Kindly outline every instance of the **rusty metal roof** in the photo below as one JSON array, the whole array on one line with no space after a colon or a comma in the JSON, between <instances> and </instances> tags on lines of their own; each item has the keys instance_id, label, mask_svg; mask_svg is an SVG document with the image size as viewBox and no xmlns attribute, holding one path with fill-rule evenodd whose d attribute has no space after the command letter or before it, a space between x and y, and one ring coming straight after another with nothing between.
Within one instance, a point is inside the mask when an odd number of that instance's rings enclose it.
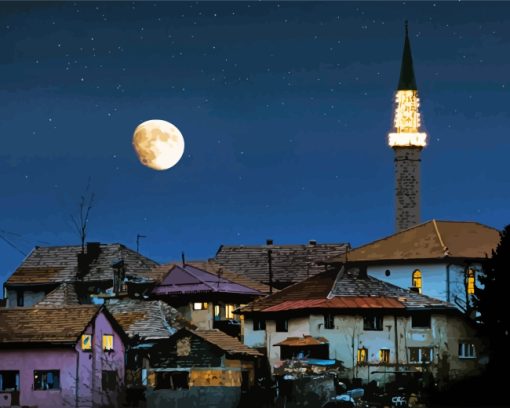
<instances>
[{"instance_id":1,"label":"rusty metal roof","mask_svg":"<svg viewBox=\"0 0 510 408\"><path fill-rule=\"evenodd\" d=\"M283 303L263 309L264 312L272 312L293 310L310 308L323 309L392 309L403 309L405 308L404 304L396 299L377 296L372 297L368 296L347 296L343 297L335 297L331 299L316 299L312 300L284 301Z\"/></svg>"},{"instance_id":2,"label":"rusty metal roof","mask_svg":"<svg viewBox=\"0 0 510 408\"><path fill-rule=\"evenodd\" d=\"M81 246L52 246L50 247L35 247L29 255L8 279L6 285L50 284L77 281L78 268L77 256L81 251ZM113 279L113 271L111 264L119 259L123 259L127 275L143 275L158 264L153 261L119 243L114 244L100 244L97 256L91 258L89 272L84 276L83 281L101 281Z\"/></svg>"},{"instance_id":3,"label":"rusty metal roof","mask_svg":"<svg viewBox=\"0 0 510 408\"><path fill-rule=\"evenodd\" d=\"M248 355L254 357L258 357L263 355L260 352L243 344L237 339L228 335L221 331L217 329L210 330L191 330L192 333L200 337L210 343L218 347L224 351L231 355Z\"/></svg>"},{"instance_id":4,"label":"rusty metal roof","mask_svg":"<svg viewBox=\"0 0 510 408\"><path fill-rule=\"evenodd\" d=\"M213 260L229 270L246 276L255 281L268 283L268 250L271 249L271 260L274 283L295 283L324 271L324 267L319 265L318 263L329 258L342 255L350 245L343 243L334 243L324 244L312 242L308 244L296 245L279 245L237 246L221 245Z\"/></svg>"},{"instance_id":5,"label":"rusty metal roof","mask_svg":"<svg viewBox=\"0 0 510 408\"><path fill-rule=\"evenodd\" d=\"M0 344L13 343L63 343L74 344L79 338L81 334L100 310L100 306L90 305L82 305L53 308L4 308L0 309Z\"/></svg>"},{"instance_id":6,"label":"rusty metal roof","mask_svg":"<svg viewBox=\"0 0 510 408\"><path fill-rule=\"evenodd\" d=\"M433 221L427 222L356 248L348 253L348 261L364 262L415 260L433 260L449 258L484 259L498 244L500 239L499 230L475 222ZM337 262L341 263L345 262L345 256L329 258L327 262L333 263Z\"/></svg>"},{"instance_id":7,"label":"rusty metal roof","mask_svg":"<svg viewBox=\"0 0 510 408\"><path fill-rule=\"evenodd\" d=\"M288 337L283 341L273 345L276 346L292 346L290 347L299 346L318 346L322 345L329 344L328 340L323 337L313 337L309 335L303 335L303 337Z\"/></svg>"}]
</instances>

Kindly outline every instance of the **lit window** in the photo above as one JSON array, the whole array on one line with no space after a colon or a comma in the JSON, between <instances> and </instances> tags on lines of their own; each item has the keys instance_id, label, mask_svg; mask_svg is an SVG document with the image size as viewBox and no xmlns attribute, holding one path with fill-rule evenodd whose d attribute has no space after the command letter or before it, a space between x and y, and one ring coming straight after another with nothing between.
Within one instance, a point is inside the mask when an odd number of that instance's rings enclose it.
<instances>
[{"instance_id":1,"label":"lit window","mask_svg":"<svg viewBox=\"0 0 510 408\"><path fill-rule=\"evenodd\" d=\"M113 335L104 334L102 338L102 342L103 350L106 351L112 351L113 349Z\"/></svg>"},{"instance_id":2,"label":"lit window","mask_svg":"<svg viewBox=\"0 0 510 408\"><path fill-rule=\"evenodd\" d=\"M324 315L324 328L327 329L333 329L335 328L334 321L334 315L329 313Z\"/></svg>"},{"instance_id":3,"label":"lit window","mask_svg":"<svg viewBox=\"0 0 510 408\"><path fill-rule=\"evenodd\" d=\"M432 360L433 356L433 352L432 348L428 347L409 347L409 359L411 363L430 363Z\"/></svg>"},{"instance_id":4,"label":"lit window","mask_svg":"<svg viewBox=\"0 0 510 408\"><path fill-rule=\"evenodd\" d=\"M363 329L367 331L381 331L383 328L383 320L382 316L374 315L370 315L372 316L365 316L363 319Z\"/></svg>"},{"instance_id":5,"label":"lit window","mask_svg":"<svg viewBox=\"0 0 510 408\"><path fill-rule=\"evenodd\" d=\"M476 357L474 344L470 343L466 343L461 342L459 345L458 354L459 358L471 359Z\"/></svg>"},{"instance_id":6,"label":"lit window","mask_svg":"<svg viewBox=\"0 0 510 408\"><path fill-rule=\"evenodd\" d=\"M196 310L207 310L208 308L208 303L206 302L197 302L193 303L193 309Z\"/></svg>"},{"instance_id":7,"label":"lit window","mask_svg":"<svg viewBox=\"0 0 510 408\"><path fill-rule=\"evenodd\" d=\"M412 274L412 287L417 288L419 293L422 293L422 275L421 271L417 269Z\"/></svg>"},{"instance_id":8,"label":"lit window","mask_svg":"<svg viewBox=\"0 0 510 408\"><path fill-rule=\"evenodd\" d=\"M379 352L379 360L380 364L389 364L390 360L390 350L388 349L380 349Z\"/></svg>"},{"instance_id":9,"label":"lit window","mask_svg":"<svg viewBox=\"0 0 510 408\"><path fill-rule=\"evenodd\" d=\"M472 269L467 270L466 283L467 294L470 295L474 295L475 291L475 271Z\"/></svg>"},{"instance_id":10,"label":"lit window","mask_svg":"<svg viewBox=\"0 0 510 408\"><path fill-rule=\"evenodd\" d=\"M234 305L229 304L225 305L225 311L226 319L233 319L235 318L234 313L233 313L236 308L235 305Z\"/></svg>"},{"instance_id":11,"label":"lit window","mask_svg":"<svg viewBox=\"0 0 510 408\"><path fill-rule=\"evenodd\" d=\"M59 370L44 370L46 371L39 370L35 370L34 373L34 382L33 386L34 390L43 390L60 389L60 382L59 380L60 374Z\"/></svg>"},{"instance_id":12,"label":"lit window","mask_svg":"<svg viewBox=\"0 0 510 408\"><path fill-rule=\"evenodd\" d=\"M359 348L357 351L357 363L359 364L366 363L367 361L368 355L368 351L367 349L363 347L364 348Z\"/></svg>"},{"instance_id":13,"label":"lit window","mask_svg":"<svg viewBox=\"0 0 510 408\"><path fill-rule=\"evenodd\" d=\"M83 334L81 337L81 346L82 350L86 351L92 349L92 335L88 334Z\"/></svg>"}]
</instances>

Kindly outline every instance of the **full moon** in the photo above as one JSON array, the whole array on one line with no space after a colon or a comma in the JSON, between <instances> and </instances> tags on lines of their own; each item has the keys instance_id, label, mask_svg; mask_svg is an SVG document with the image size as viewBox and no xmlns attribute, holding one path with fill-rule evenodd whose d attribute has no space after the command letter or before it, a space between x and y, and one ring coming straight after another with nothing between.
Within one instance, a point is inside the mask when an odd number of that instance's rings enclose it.
<instances>
[{"instance_id":1,"label":"full moon","mask_svg":"<svg viewBox=\"0 0 510 408\"><path fill-rule=\"evenodd\" d=\"M184 152L184 139L179 129L169 122L162 120L148 120L137 126L133 135L133 145L136 153L141 163L150 168L156 170L166 170L177 164L181 158Z\"/></svg>"}]
</instances>

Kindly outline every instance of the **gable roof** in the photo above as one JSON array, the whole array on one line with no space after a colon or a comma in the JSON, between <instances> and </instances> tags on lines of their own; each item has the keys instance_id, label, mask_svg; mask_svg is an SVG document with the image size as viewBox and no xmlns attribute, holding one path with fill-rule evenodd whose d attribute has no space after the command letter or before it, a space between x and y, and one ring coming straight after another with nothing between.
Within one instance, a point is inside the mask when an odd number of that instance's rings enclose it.
<instances>
[{"instance_id":1,"label":"gable roof","mask_svg":"<svg viewBox=\"0 0 510 408\"><path fill-rule=\"evenodd\" d=\"M260 352L243 344L237 339L228 335L217 329L213 329L209 330L187 330L217 347L232 356L237 355L243 355L255 357L263 356Z\"/></svg>"},{"instance_id":2,"label":"gable roof","mask_svg":"<svg viewBox=\"0 0 510 408\"><path fill-rule=\"evenodd\" d=\"M474 222L437 221L432 220L367 244L354 249L347 254L348 262L368 262L414 260L438 260L447 258L468 259L484 259L486 255L490 256L491 252L497 245L500 239L499 230ZM337 257L328 259L328 263L345 262L345 257Z\"/></svg>"},{"instance_id":3,"label":"gable roof","mask_svg":"<svg viewBox=\"0 0 510 408\"><path fill-rule=\"evenodd\" d=\"M63 283L56 288L50 292L39 302L34 307L49 307L69 305L79 305L80 303L75 287L74 283Z\"/></svg>"},{"instance_id":4,"label":"gable roof","mask_svg":"<svg viewBox=\"0 0 510 408\"><path fill-rule=\"evenodd\" d=\"M35 247L32 251L6 282L6 285L49 284L77 281L78 263L77 257L81 250L81 246L51 246L49 247ZM154 261L145 257L121 244L116 243L112 244L99 244L97 256L91 256L91 262L89 266L89 272L84 276L83 281L105 281L113 279L112 263L120 259L124 260L126 275L142 275L158 264Z\"/></svg>"},{"instance_id":5,"label":"gable roof","mask_svg":"<svg viewBox=\"0 0 510 408\"><path fill-rule=\"evenodd\" d=\"M263 295L259 291L232 281L223 277L224 276L214 274L188 264L181 266L173 264L168 266L168 272L158 285L152 289L152 293L158 295L178 295L200 293L231 293L250 295Z\"/></svg>"},{"instance_id":6,"label":"gable roof","mask_svg":"<svg viewBox=\"0 0 510 408\"><path fill-rule=\"evenodd\" d=\"M330 270L288 287L277 293L255 301L242 308L240 312L247 314L260 312L264 313L298 311L303 311L315 309L327 309L341 311L365 309L408 310L442 310L457 311L454 305L414 292L396 286L366 275L357 268L348 268L346 272L344 266L340 271Z\"/></svg>"},{"instance_id":7,"label":"gable roof","mask_svg":"<svg viewBox=\"0 0 510 408\"><path fill-rule=\"evenodd\" d=\"M101 307L93 305L81 305L79 306L70 306L55 308L14 308L0 309L0 344L17 343L44 343L75 344L82 333L99 312Z\"/></svg>"},{"instance_id":8,"label":"gable roof","mask_svg":"<svg viewBox=\"0 0 510 408\"><path fill-rule=\"evenodd\" d=\"M325 270L317 263L331 257L338 257L344 254L350 244L340 243L320 244L312 241L308 244L296 245L283 245L233 246L221 245L213 260L220 265L238 274L244 275L255 281L268 283L268 250L271 249L271 263L274 283L278 282L291 283L298 282Z\"/></svg>"},{"instance_id":9,"label":"gable roof","mask_svg":"<svg viewBox=\"0 0 510 408\"><path fill-rule=\"evenodd\" d=\"M170 337L178 330L184 327L194 327L186 320L182 316L177 310L162 301L147 301L131 299L124 299L116 302L106 305L107 310L112 314L113 318L117 321L124 331L130 338L137 337L143 340L162 339Z\"/></svg>"}]
</instances>

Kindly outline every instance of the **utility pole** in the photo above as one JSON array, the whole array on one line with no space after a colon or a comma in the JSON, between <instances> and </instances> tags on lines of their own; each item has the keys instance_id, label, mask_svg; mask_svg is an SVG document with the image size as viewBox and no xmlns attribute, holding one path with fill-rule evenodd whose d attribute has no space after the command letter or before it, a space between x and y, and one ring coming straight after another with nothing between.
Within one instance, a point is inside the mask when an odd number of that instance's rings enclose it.
<instances>
[{"instance_id":1,"label":"utility pole","mask_svg":"<svg viewBox=\"0 0 510 408\"><path fill-rule=\"evenodd\" d=\"M137 234L136 239L136 252L139 253L139 249L140 241L141 238L145 238L148 237L143 235Z\"/></svg>"}]
</instances>

